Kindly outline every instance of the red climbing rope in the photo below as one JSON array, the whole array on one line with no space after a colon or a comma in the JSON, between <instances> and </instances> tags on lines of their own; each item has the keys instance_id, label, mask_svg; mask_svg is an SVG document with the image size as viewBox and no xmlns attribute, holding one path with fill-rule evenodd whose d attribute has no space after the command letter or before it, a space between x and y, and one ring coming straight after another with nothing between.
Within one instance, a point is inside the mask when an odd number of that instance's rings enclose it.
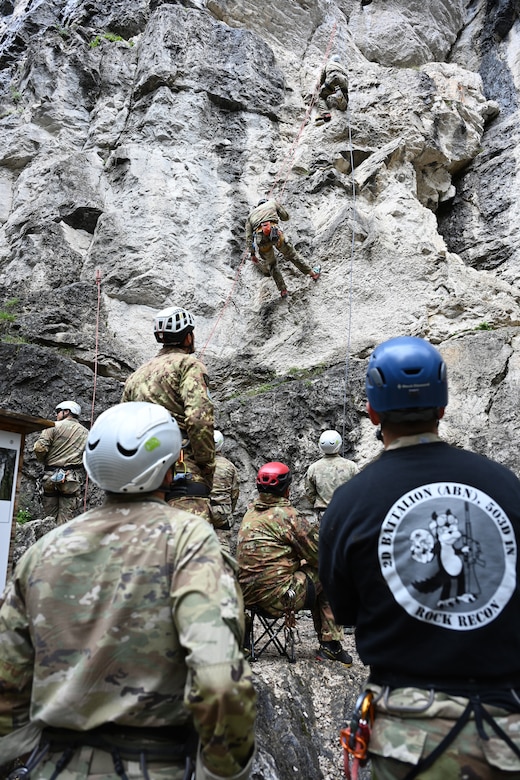
<instances>
[{"instance_id":1,"label":"red climbing rope","mask_svg":"<svg viewBox=\"0 0 520 780\"><path fill-rule=\"evenodd\" d=\"M268 194L271 196L274 192L276 183L282 176L292 163L299 142L310 117L313 108L317 100L320 88L320 78L318 78L308 107L306 113L295 138L283 161L280 169L276 176L272 186ZM228 306L235 289L247 256L249 252L245 251L243 255L232 285L231 289L212 329L199 355L201 360ZM328 60L336 32L337 22L335 22L332 28L323 61L324 65ZM280 192L282 194L289 175L288 171Z\"/></svg>"},{"instance_id":2,"label":"red climbing rope","mask_svg":"<svg viewBox=\"0 0 520 780\"><path fill-rule=\"evenodd\" d=\"M297 134L290 148L285 157L281 167L275 178L270 193L274 191L276 183L282 176L292 163L294 159L298 145L304 130L308 122L313 108L317 100L321 88L320 77L318 77L311 98L310 102ZM336 32L337 22L335 22L331 31L323 59L322 70L329 58ZM288 171L279 194L283 194L289 175Z\"/></svg>"},{"instance_id":3,"label":"red climbing rope","mask_svg":"<svg viewBox=\"0 0 520 780\"><path fill-rule=\"evenodd\" d=\"M205 344L199 354L200 359L202 360L204 353L214 334L228 306L236 286L243 266L246 259L249 255L248 251L244 251L240 264L235 275L231 289L217 318Z\"/></svg>"},{"instance_id":4,"label":"red climbing rope","mask_svg":"<svg viewBox=\"0 0 520 780\"><path fill-rule=\"evenodd\" d=\"M101 282L102 274L101 269L97 268L95 274L95 280L97 287L97 307L96 316L95 339L94 368L93 390L90 422L91 428L94 421L94 414L96 394L97 384L98 360L99 336L100 305L101 301ZM87 502L88 480L88 473L85 480L84 501L83 499L84 511L86 511Z\"/></svg>"}]
</instances>

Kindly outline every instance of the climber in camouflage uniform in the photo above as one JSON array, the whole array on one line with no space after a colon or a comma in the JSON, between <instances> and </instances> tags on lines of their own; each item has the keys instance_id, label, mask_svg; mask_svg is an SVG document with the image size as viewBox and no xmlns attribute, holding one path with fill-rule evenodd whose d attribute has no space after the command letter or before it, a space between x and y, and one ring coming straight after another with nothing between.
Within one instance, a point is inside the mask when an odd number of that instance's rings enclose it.
<instances>
[{"instance_id":1,"label":"climber in camouflage uniform","mask_svg":"<svg viewBox=\"0 0 520 780\"><path fill-rule=\"evenodd\" d=\"M168 502L211 521L209 499L215 466L214 425L214 410L208 387L209 382L205 366L193 356L195 346L194 335L194 319L190 312L180 307L171 307L156 313L154 320L154 334L157 341L163 345L159 354L137 369L126 381L121 401L147 401L161 405L168 409L177 421L183 437L182 455L174 470L174 481L167 497Z\"/></svg>"},{"instance_id":2,"label":"climber in camouflage uniform","mask_svg":"<svg viewBox=\"0 0 520 780\"><path fill-rule=\"evenodd\" d=\"M314 281L318 280L321 270L319 266L309 267L287 239L279 225L280 220L285 221L289 220L289 215L285 208L274 199L259 199L256 206L247 217L245 230L247 251L250 253L251 259L264 275L271 275L282 297L285 298L288 294L286 284L278 265L274 250L275 248L304 274L310 276ZM256 256L258 250L260 257Z\"/></svg>"},{"instance_id":3,"label":"climber in camouflage uniform","mask_svg":"<svg viewBox=\"0 0 520 780\"><path fill-rule=\"evenodd\" d=\"M319 81L320 87L317 106L319 112L315 119L316 124L322 124L331 120L330 109L335 108L341 111L346 111L348 104L348 77L346 68L341 63L341 58L337 55L333 55L322 70Z\"/></svg>"},{"instance_id":4,"label":"climber in camouflage uniform","mask_svg":"<svg viewBox=\"0 0 520 780\"><path fill-rule=\"evenodd\" d=\"M315 659L338 661L350 667L353 658L342 648L340 641L342 630L337 626L317 575L318 555L318 525L299 514L289 501L290 470L284 463L270 461L259 470L257 477L258 498L251 504L242 521L239 531L237 545L238 578L241 585L246 606L257 605L274 616L283 615L287 607L293 607L295 611L306 609L311 611L319 644Z\"/></svg>"},{"instance_id":5,"label":"climber in camouflage uniform","mask_svg":"<svg viewBox=\"0 0 520 780\"><path fill-rule=\"evenodd\" d=\"M45 464L42 482L42 502L44 515L54 517L59 525L68 521L80 511L80 501L84 483L84 472L82 460L83 452L89 431L79 422L78 417L81 413L81 406L76 401L65 401L58 404L55 410L57 417L56 426L43 430L33 447L37 460Z\"/></svg>"},{"instance_id":6,"label":"climber in camouflage uniform","mask_svg":"<svg viewBox=\"0 0 520 780\"><path fill-rule=\"evenodd\" d=\"M25 761L32 780L59 776L60 780L121 777L178 780L191 776L190 763L197 761L197 780L248 779L254 744L255 695L250 669L240 649L243 636L243 604L231 566L223 554L212 527L202 519L169 506L163 500L181 444L180 430L167 410L154 404L138 402L114 406L99 417L89 434L84 460L89 478L106 491L105 503L46 534L23 555L7 588L0 609L1 652L0 656L0 755L3 762L34 751Z\"/></svg>"},{"instance_id":7,"label":"climber in camouflage uniform","mask_svg":"<svg viewBox=\"0 0 520 780\"><path fill-rule=\"evenodd\" d=\"M319 440L319 447L324 456L308 467L305 478L305 494L307 499L316 511L319 519L328 505L336 488L345 483L358 472L357 465L338 454L342 444L342 438L336 430L327 430L322 433Z\"/></svg>"}]
</instances>

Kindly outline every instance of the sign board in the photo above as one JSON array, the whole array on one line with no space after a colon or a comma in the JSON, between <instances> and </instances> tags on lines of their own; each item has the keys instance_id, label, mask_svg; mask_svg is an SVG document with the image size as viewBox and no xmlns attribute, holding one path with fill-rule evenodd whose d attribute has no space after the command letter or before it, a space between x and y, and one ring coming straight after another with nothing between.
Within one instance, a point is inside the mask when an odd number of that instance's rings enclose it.
<instances>
[{"instance_id":1,"label":"sign board","mask_svg":"<svg viewBox=\"0 0 520 780\"><path fill-rule=\"evenodd\" d=\"M10 572L16 525L17 502L20 486L23 461L23 450L25 442L25 434L54 426L54 422L43 418L39 418L0 409L0 594L3 590Z\"/></svg>"}]
</instances>

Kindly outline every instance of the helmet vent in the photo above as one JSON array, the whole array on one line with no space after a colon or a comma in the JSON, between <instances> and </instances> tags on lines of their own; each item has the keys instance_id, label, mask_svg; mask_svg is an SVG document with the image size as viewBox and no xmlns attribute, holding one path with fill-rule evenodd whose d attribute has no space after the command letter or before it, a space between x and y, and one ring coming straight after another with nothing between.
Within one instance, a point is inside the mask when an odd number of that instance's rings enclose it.
<instances>
[{"instance_id":1,"label":"helmet vent","mask_svg":"<svg viewBox=\"0 0 520 780\"><path fill-rule=\"evenodd\" d=\"M136 448L132 450L129 450L125 449L118 441L117 446L118 451L124 456L127 457L132 457L138 452L138 448Z\"/></svg>"}]
</instances>

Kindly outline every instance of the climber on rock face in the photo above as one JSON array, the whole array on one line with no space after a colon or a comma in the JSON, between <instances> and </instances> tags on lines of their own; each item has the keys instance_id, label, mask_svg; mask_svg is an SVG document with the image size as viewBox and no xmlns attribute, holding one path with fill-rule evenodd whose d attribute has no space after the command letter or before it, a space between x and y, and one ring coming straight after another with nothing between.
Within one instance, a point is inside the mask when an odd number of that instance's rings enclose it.
<instances>
[{"instance_id":1,"label":"climber on rock face","mask_svg":"<svg viewBox=\"0 0 520 780\"><path fill-rule=\"evenodd\" d=\"M269 275L273 278L282 298L287 297L287 288L281 272L278 266L274 248L275 248L304 274L310 276L314 281L318 280L321 270L320 266L309 267L303 259L286 238L279 225L279 220L286 221L290 218L285 208L274 199L261 199L256 206L250 213L246 221L246 244L252 260L264 275ZM257 249L260 256L257 256Z\"/></svg>"},{"instance_id":2,"label":"climber on rock face","mask_svg":"<svg viewBox=\"0 0 520 780\"><path fill-rule=\"evenodd\" d=\"M319 82L320 88L317 105L318 113L315 119L315 123L320 125L331 120L330 109L335 108L341 111L346 111L348 104L348 78L346 69L342 64L339 55L333 55L326 64L321 73Z\"/></svg>"}]
</instances>

